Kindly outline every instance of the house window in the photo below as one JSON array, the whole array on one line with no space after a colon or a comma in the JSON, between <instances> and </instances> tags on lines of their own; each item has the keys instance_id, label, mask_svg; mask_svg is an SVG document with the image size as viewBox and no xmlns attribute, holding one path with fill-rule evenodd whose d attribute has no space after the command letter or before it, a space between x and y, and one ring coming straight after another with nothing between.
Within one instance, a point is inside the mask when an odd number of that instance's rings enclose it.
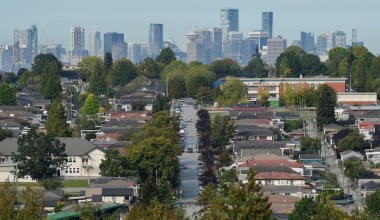
<instances>
[{"instance_id":1,"label":"house window","mask_svg":"<svg viewBox=\"0 0 380 220\"><path fill-rule=\"evenodd\" d=\"M72 162L72 157L68 157L68 162Z\"/></svg>"},{"instance_id":2,"label":"house window","mask_svg":"<svg viewBox=\"0 0 380 220\"><path fill-rule=\"evenodd\" d=\"M72 162L76 162L76 157L72 157Z\"/></svg>"},{"instance_id":3,"label":"house window","mask_svg":"<svg viewBox=\"0 0 380 220\"><path fill-rule=\"evenodd\" d=\"M6 158L2 157L0 158L0 162L6 162Z\"/></svg>"},{"instance_id":4,"label":"house window","mask_svg":"<svg viewBox=\"0 0 380 220\"><path fill-rule=\"evenodd\" d=\"M112 196L112 201L116 201L116 196Z\"/></svg>"},{"instance_id":5,"label":"house window","mask_svg":"<svg viewBox=\"0 0 380 220\"><path fill-rule=\"evenodd\" d=\"M72 168L69 168L69 173L72 173Z\"/></svg>"},{"instance_id":6,"label":"house window","mask_svg":"<svg viewBox=\"0 0 380 220\"><path fill-rule=\"evenodd\" d=\"M78 167L77 169L77 173L80 173L80 169Z\"/></svg>"},{"instance_id":7,"label":"house window","mask_svg":"<svg viewBox=\"0 0 380 220\"><path fill-rule=\"evenodd\" d=\"M68 169L67 170L66 168L65 173L68 173Z\"/></svg>"}]
</instances>

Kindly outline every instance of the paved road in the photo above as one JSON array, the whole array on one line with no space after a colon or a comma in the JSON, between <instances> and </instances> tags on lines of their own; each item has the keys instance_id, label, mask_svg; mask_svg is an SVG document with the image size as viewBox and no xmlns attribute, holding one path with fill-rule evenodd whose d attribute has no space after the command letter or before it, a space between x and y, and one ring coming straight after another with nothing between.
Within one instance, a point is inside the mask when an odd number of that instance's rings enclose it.
<instances>
[{"instance_id":1,"label":"paved road","mask_svg":"<svg viewBox=\"0 0 380 220\"><path fill-rule=\"evenodd\" d=\"M182 193L180 195L180 201L185 205L186 211L188 216L191 217L195 211L199 210L199 207L194 205L198 196L199 191L199 187L197 173L197 166L199 154L200 153L196 153L196 147L197 139L195 125L197 119L196 112L198 111L193 108L193 105L190 104L186 107L182 107L181 117L186 121L191 119L191 121L186 123L185 132L185 149L192 147L194 151L193 153L188 153L185 151L179 158L181 164L185 165L188 169L182 169L180 173L181 185L180 189Z\"/></svg>"}]
</instances>

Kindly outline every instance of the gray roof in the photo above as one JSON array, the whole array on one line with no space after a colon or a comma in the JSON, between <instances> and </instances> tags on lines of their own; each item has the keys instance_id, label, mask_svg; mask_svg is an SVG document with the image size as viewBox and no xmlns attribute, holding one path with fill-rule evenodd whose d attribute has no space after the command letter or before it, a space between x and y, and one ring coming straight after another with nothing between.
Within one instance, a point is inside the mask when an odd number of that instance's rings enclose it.
<instances>
[{"instance_id":1,"label":"gray roof","mask_svg":"<svg viewBox=\"0 0 380 220\"><path fill-rule=\"evenodd\" d=\"M97 148L96 145L93 144L85 139L74 137L61 137L57 139L66 145L65 151L68 156L78 156L85 155L91 151ZM18 138L8 138L0 142L0 152L4 155L11 155L12 152L16 152L18 147L17 142Z\"/></svg>"},{"instance_id":2,"label":"gray roof","mask_svg":"<svg viewBox=\"0 0 380 220\"><path fill-rule=\"evenodd\" d=\"M321 156L318 154L299 154L299 159L301 160L305 160L309 159L313 160L317 159L321 159Z\"/></svg>"},{"instance_id":3,"label":"gray roof","mask_svg":"<svg viewBox=\"0 0 380 220\"><path fill-rule=\"evenodd\" d=\"M132 196L134 195L134 191L133 188L119 187L113 187L111 188L102 188L102 195L105 196Z\"/></svg>"},{"instance_id":4,"label":"gray roof","mask_svg":"<svg viewBox=\"0 0 380 220\"><path fill-rule=\"evenodd\" d=\"M342 156L351 155L355 157L363 157L363 155L362 155L358 152L357 152L350 150L345 150L347 151L340 152L341 157Z\"/></svg>"},{"instance_id":5,"label":"gray roof","mask_svg":"<svg viewBox=\"0 0 380 220\"><path fill-rule=\"evenodd\" d=\"M133 178L119 177L106 177L102 178L90 179L90 185L108 185L106 184L116 180L122 180L124 181L133 182L136 186L137 182L137 178Z\"/></svg>"},{"instance_id":6,"label":"gray roof","mask_svg":"<svg viewBox=\"0 0 380 220\"><path fill-rule=\"evenodd\" d=\"M92 202L102 202L102 195L92 195Z\"/></svg>"},{"instance_id":7,"label":"gray roof","mask_svg":"<svg viewBox=\"0 0 380 220\"><path fill-rule=\"evenodd\" d=\"M266 129L254 129L256 130L252 130L240 131L239 129L239 133L238 131L237 136L247 136L245 137L252 136L273 136L273 132Z\"/></svg>"},{"instance_id":8,"label":"gray roof","mask_svg":"<svg viewBox=\"0 0 380 220\"><path fill-rule=\"evenodd\" d=\"M358 118L367 119L365 118L380 119L380 110L373 110L371 111L370 111L362 115L358 116Z\"/></svg>"},{"instance_id":9,"label":"gray roof","mask_svg":"<svg viewBox=\"0 0 380 220\"><path fill-rule=\"evenodd\" d=\"M287 193L304 192L311 192L312 190L311 188L299 186L283 185L263 185L262 188L264 192L279 193Z\"/></svg>"},{"instance_id":10,"label":"gray roof","mask_svg":"<svg viewBox=\"0 0 380 220\"><path fill-rule=\"evenodd\" d=\"M277 149L286 147L287 144L291 142L280 141L272 142L267 141L269 142L250 141L237 141L235 144L234 151L239 151L242 149Z\"/></svg>"},{"instance_id":11,"label":"gray roof","mask_svg":"<svg viewBox=\"0 0 380 220\"><path fill-rule=\"evenodd\" d=\"M369 181L369 182L362 184L362 189L364 189L372 191L380 190L380 185L374 181Z\"/></svg>"},{"instance_id":12,"label":"gray roof","mask_svg":"<svg viewBox=\"0 0 380 220\"><path fill-rule=\"evenodd\" d=\"M299 115L294 113L295 112L277 112L275 113L276 117L280 117L284 119L299 119L300 117Z\"/></svg>"},{"instance_id":13,"label":"gray roof","mask_svg":"<svg viewBox=\"0 0 380 220\"><path fill-rule=\"evenodd\" d=\"M118 99L114 102L117 104L132 104L133 102L142 101L146 104L153 104L154 100L154 98L152 97L139 97L135 96L137 97L131 97L123 99Z\"/></svg>"}]
</instances>

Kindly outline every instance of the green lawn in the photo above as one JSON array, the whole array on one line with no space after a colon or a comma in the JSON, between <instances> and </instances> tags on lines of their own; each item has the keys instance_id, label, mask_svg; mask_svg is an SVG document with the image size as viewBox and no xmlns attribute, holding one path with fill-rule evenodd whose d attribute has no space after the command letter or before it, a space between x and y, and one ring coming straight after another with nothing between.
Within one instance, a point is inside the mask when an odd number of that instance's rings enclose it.
<instances>
[{"instance_id":1,"label":"green lawn","mask_svg":"<svg viewBox=\"0 0 380 220\"><path fill-rule=\"evenodd\" d=\"M76 188L87 187L88 185L88 180L66 180L64 181L63 182L64 188Z\"/></svg>"},{"instance_id":2,"label":"green lawn","mask_svg":"<svg viewBox=\"0 0 380 220\"><path fill-rule=\"evenodd\" d=\"M34 182L21 182L17 183L18 185L18 186L22 187L26 187L28 186L33 187L37 187L38 185L38 183ZM4 182L0 182L0 185L4 185L5 184ZM13 183L12 181L11 183Z\"/></svg>"}]
</instances>

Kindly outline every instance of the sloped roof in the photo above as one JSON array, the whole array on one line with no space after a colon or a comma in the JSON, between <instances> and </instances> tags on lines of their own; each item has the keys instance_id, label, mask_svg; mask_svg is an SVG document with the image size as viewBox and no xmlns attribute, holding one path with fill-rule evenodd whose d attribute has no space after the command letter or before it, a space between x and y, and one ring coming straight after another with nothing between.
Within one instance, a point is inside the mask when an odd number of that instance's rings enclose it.
<instances>
[{"instance_id":1,"label":"sloped roof","mask_svg":"<svg viewBox=\"0 0 380 220\"><path fill-rule=\"evenodd\" d=\"M134 195L134 191L133 188L121 187L105 187L107 188L102 188L102 195L105 196L132 196Z\"/></svg>"},{"instance_id":2,"label":"sloped roof","mask_svg":"<svg viewBox=\"0 0 380 220\"><path fill-rule=\"evenodd\" d=\"M288 214L292 213L295 208L295 205L300 199L297 197L286 195L269 195L269 201L271 204L271 208L274 214Z\"/></svg>"},{"instance_id":3,"label":"sloped roof","mask_svg":"<svg viewBox=\"0 0 380 220\"><path fill-rule=\"evenodd\" d=\"M234 150L235 152L239 151L242 149L276 149L285 148L288 143L290 143L291 142L280 141L272 142L267 142L249 141L238 141L235 143Z\"/></svg>"},{"instance_id":4,"label":"sloped roof","mask_svg":"<svg viewBox=\"0 0 380 220\"><path fill-rule=\"evenodd\" d=\"M370 181L364 184L362 184L362 189L373 191L380 190L380 185L374 181Z\"/></svg>"},{"instance_id":5,"label":"sloped roof","mask_svg":"<svg viewBox=\"0 0 380 220\"><path fill-rule=\"evenodd\" d=\"M93 150L97 148L96 145L93 144L85 139L81 138L73 137L59 137L58 140L66 145L65 150L66 154L69 156L79 156L84 155ZM18 138L8 138L0 142L0 152L5 155L10 155L13 153L11 152L16 152L18 147L17 142Z\"/></svg>"},{"instance_id":6,"label":"sloped roof","mask_svg":"<svg viewBox=\"0 0 380 220\"><path fill-rule=\"evenodd\" d=\"M365 118L380 119L380 110L372 110L364 114L359 116L358 118L367 119Z\"/></svg>"},{"instance_id":7,"label":"sloped roof","mask_svg":"<svg viewBox=\"0 0 380 220\"><path fill-rule=\"evenodd\" d=\"M258 180L306 180L306 178L297 173L278 172L260 172L255 175L255 179Z\"/></svg>"},{"instance_id":8,"label":"sloped roof","mask_svg":"<svg viewBox=\"0 0 380 220\"><path fill-rule=\"evenodd\" d=\"M254 159L256 160L251 160L246 162L239 165L239 167L280 167L299 168L303 168L304 166L303 164L286 160L266 160Z\"/></svg>"},{"instance_id":9,"label":"sloped roof","mask_svg":"<svg viewBox=\"0 0 380 220\"><path fill-rule=\"evenodd\" d=\"M123 187L124 183L129 183L127 184L128 186L130 182L131 183L135 185L137 184L137 179L135 178L117 177L106 177L102 178L90 179L90 185L99 186L119 186L116 184L120 183L122 185L118 185Z\"/></svg>"}]
</instances>

